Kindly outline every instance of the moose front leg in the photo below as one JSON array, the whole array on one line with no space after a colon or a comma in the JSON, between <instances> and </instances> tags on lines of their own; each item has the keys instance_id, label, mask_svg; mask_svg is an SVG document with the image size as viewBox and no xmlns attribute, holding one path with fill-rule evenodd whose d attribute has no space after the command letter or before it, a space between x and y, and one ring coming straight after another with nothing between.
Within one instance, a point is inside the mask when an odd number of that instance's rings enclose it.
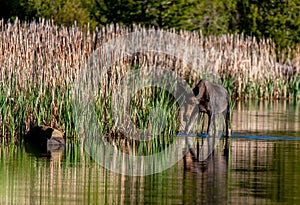
<instances>
[{"instance_id":1,"label":"moose front leg","mask_svg":"<svg viewBox=\"0 0 300 205\"><path fill-rule=\"evenodd\" d=\"M208 123L207 132L208 136L212 136L213 132L212 134L212 122L214 118L214 116L210 113L208 113Z\"/></svg>"},{"instance_id":2,"label":"moose front leg","mask_svg":"<svg viewBox=\"0 0 300 205\"><path fill-rule=\"evenodd\" d=\"M189 135L190 132L198 116L198 112L193 112L191 117L186 126L185 133L187 134L186 139L186 144L191 154L193 159L197 159L196 152L193 145L192 139Z\"/></svg>"},{"instance_id":3,"label":"moose front leg","mask_svg":"<svg viewBox=\"0 0 300 205\"><path fill-rule=\"evenodd\" d=\"M198 118L198 114L197 112L193 112L192 115L189 120L186 124L185 133L188 134L189 134L193 127L197 118Z\"/></svg>"},{"instance_id":4,"label":"moose front leg","mask_svg":"<svg viewBox=\"0 0 300 205\"><path fill-rule=\"evenodd\" d=\"M209 119L207 132L210 137L217 137L218 133L218 125L217 121L216 114L211 114L210 116L209 114Z\"/></svg>"}]
</instances>

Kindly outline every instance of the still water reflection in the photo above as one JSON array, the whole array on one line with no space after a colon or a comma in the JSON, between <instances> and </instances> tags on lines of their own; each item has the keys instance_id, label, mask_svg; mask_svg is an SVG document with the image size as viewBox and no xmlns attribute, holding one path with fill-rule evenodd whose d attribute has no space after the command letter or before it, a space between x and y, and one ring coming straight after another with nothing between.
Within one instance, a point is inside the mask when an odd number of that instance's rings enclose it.
<instances>
[{"instance_id":1,"label":"still water reflection","mask_svg":"<svg viewBox=\"0 0 300 205\"><path fill-rule=\"evenodd\" d=\"M52 157L40 157L26 152L23 146L10 149L2 149L0 157L0 204L27 204L31 205L38 204L300 204L300 122L299 105L285 103L272 104L237 104L234 112L233 125L233 135L228 153L218 147L206 162L193 163L188 157L186 165L182 159L173 167L161 173L142 177L132 177L115 174L103 168L88 157L70 146L62 153L54 153ZM285 137L292 140L284 140Z\"/></svg>"}]
</instances>

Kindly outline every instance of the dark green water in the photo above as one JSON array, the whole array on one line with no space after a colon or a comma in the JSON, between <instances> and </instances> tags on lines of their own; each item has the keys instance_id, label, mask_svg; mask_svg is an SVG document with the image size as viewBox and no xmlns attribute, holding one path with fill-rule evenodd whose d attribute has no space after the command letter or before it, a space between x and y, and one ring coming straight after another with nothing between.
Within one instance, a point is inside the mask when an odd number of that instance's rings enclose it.
<instances>
[{"instance_id":1,"label":"dark green water","mask_svg":"<svg viewBox=\"0 0 300 205\"><path fill-rule=\"evenodd\" d=\"M69 148L61 154L57 153L50 157L42 157L26 152L24 146L7 149L2 149L0 156L0 204L26 204L30 205L39 204L182 204L300 204L300 114L299 106L287 103L256 105L252 106L247 104L237 105L233 116L233 136L230 143L230 148L228 154L219 148L211 155L205 163L194 163L189 159L184 167L183 159L169 169L157 174L141 177L132 177L113 173L103 168L84 153L77 152Z\"/></svg>"}]
</instances>

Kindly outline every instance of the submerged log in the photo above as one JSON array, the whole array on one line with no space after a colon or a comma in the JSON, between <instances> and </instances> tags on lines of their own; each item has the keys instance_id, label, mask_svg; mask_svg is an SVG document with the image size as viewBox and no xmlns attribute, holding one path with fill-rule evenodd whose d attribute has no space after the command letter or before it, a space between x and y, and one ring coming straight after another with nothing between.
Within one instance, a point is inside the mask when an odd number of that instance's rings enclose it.
<instances>
[{"instance_id":1,"label":"submerged log","mask_svg":"<svg viewBox=\"0 0 300 205\"><path fill-rule=\"evenodd\" d=\"M35 146L38 149L43 152L47 152L55 150L60 150L64 148L65 146L65 140L64 136L62 132L58 130L48 126L36 126L32 128L31 128L25 136L24 141L25 139L25 143Z\"/></svg>"}]
</instances>

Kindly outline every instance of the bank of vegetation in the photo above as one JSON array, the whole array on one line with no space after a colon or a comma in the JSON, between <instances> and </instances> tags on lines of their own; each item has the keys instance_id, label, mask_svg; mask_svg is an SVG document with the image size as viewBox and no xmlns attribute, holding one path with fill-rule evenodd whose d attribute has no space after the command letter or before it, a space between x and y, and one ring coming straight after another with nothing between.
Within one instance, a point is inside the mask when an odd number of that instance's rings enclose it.
<instances>
[{"instance_id":1,"label":"bank of vegetation","mask_svg":"<svg viewBox=\"0 0 300 205\"><path fill-rule=\"evenodd\" d=\"M74 24L69 27L59 26L53 22L42 19L21 24L18 20L10 23L0 22L0 69L0 135L2 144L20 142L22 137L32 124L53 126L63 130L68 138L77 140L79 135L75 129L73 96L74 80L81 74L80 70L90 58L95 49L99 51L105 43L133 32L138 31L146 32L146 28L139 26L124 27L117 25L111 24L97 30L92 30L86 26L80 27ZM176 44L174 40L177 35L183 41L195 46L196 58L189 56L196 61L185 61L186 56L182 56L180 47L172 57L166 53L145 52L127 56L127 53L118 53L118 60L109 65L109 71L104 75L99 94L95 99L95 110L99 120L99 127L104 136L123 136L115 127L112 106L112 94L120 83L120 79L133 69L151 67L158 65L185 79L191 87L206 73L215 73L220 77L218 81L228 89L233 100L260 99L285 99L296 100L300 98L300 46L280 53L276 52L276 45L272 40L255 38L237 34L217 35L204 36L201 32L178 31L172 30L157 30L162 40L171 33L174 39L167 38L170 44ZM147 128L149 124L149 110L158 105L166 115L168 124L163 132L167 136L171 136L177 132L179 126L177 122L178 108L172 97L169 93L157 88L143 90L133 99L132 106L131 119L141 128ZM171 139L165 139L155 138L151 146L145 143L141 149L149 149L157 144L167 144ZM100 57L115 55L113 53L104 53L109 50L102 50ZM136 41L137 44L145 44L145 42ZM157 40L153 39L152 43ZM147 42L150 46L151 42Z\"/></svg>"},{"instance_id":2,"label":"bank of vegetation","mask_svg":"<svg viewBox=\"0 0 300 205\"><path fill-rule=\"evenodd\" d=\"M41 18L52 20L58 25L71 26L76 20L80 27L89 23L92 28L105 26L112 23L127 26L137 24L159 28L167 29L174 28L177 30L202 31L204 35L215 35L233 33L244 34L248 36L254 36L258 39L265 38L270 38L275 42L278 48L283 49L294 46L300 43L300 38L299 34L300 28L300 0L294 0L285 1L279 0L264 0L260 1L248 0L161 0L147 0L143 1L129 0L33 0L2 0L0 3L0 18L13 21L17 17L22 20L30 20Z\"/></svg>"}]
</instances>

